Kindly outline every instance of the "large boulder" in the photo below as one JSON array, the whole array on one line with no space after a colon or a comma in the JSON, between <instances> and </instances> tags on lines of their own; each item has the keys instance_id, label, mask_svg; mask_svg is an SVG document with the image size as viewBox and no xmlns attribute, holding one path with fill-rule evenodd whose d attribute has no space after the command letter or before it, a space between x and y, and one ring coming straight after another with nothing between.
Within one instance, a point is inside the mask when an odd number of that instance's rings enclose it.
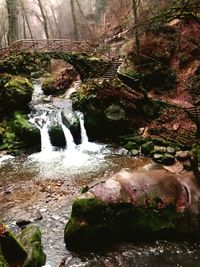
<instances>
[{"instance_id":1,"label":"large boulder","mask_svg":"<svg viewBox=\"0 0 200 267\"><path fill-rule=\"evenodd\" d=\"M0 91L0 112L6 115L10 115L10 112L17 110L28 110L28 104L31 100L33 90L33 86L27 78L18 76L16 76L4 75L0 77L0 82L1 86Z\"/></svg>"},{"instance_id":2,"label":"large boulder","mask_svg":"<svg viewBox=\"0 0 200 267\"><path fill-rule=\"evenodd\" d=\"M75 110L81 110L84 114L85 120L85 124L88 134L88 136L92 139L104 140L108 138L114 140L118 139L119 136L130 133L140 125L142 120L142 110L141 99L138 99L134 92L129 88L123 84L117 79L113 81L108 81L101 79L96 80L90 80L89 82L82 84L82 85L78 92L71 95L71 98L73 102L73 106Z\"/></svg>"},{"instance_id":3,"label":"large boulder","mask_svg":"<svg viewBox=\"0 0 200 267\"><path fill-rule=\"evenodd\" d=\"M51 95L55 96L60 95L66 92L66 90L70 88L71 84L75 81L78 75L74 68L68 68L70 69L66 69L60 73L59 74L57 78L56 75L49 77L45 79L42 85L42 89L45 95Z\"/></svg>"},{"instance_id":4,"label":"large boulder","mask_svg":"<svg viewBox=\"0 0 200 267\"><path fill-rule=\"evenodd\" d=\"M82 249L88 247L91 249L101 246L110 241L123 240L128 240L135 241L139 239L164 238L170 239L177 238L199 238L200 221L199 218L199 200L200 194L199 187L194 183L194 178L191 173L183 174L179 177L164 170L138 171L134 171L130 169L124 169L109 178L89 187L87 192L79 196L74 202L70 219L66 226L64 234L66 245L72 249Z\"/></svg>"},{"instance_id":5,"label":"large boulder","mask_svg":"<svg viewBox=\"0 0 200 267\"><path fill-rule=\"evenodd\" d=\"M38 128L37 128L29 122L28 118L29 117L21 112L15 112L11 118L4 119L0 124L0 130L2 137L0 140L0 146L4 149L8 150L10 153L26 149L31 150L31 151L37 149L40 143L40 132Z\"/></svg>"}]
</instances>

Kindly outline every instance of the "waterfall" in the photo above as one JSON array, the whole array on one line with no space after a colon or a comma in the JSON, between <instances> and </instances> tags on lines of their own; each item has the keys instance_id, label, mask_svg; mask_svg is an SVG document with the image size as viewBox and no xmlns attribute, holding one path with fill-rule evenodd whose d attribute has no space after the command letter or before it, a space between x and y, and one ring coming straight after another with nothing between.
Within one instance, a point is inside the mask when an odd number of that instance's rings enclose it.
<instances>
[{"instance_id":1,"label":"waterfall","mask_svg":"<svg viewBox=\"0 0 200 267\"><path fill-rule=\"evenodd\" d=\"M79 111L76 112L76 113L79 119L81 131L81 144L85 144L84 145L89 143L89 141L86 130L84 124L84 117L83 113L82 113Z\"/></svg>"},{"instance_id":2,"label":"waterfall","mask_svg":"<svg viewBox=\"0 0 200 267\"><path fill-rule=\"evenodd\" d=\"M49 152L53 151L53 147L51 143L49 134L48 129L50 122L48 116L46 112L43 112L42 115L34 117L29 119L29 121L33 124L40 130L41 138L41 152Z\"/></svg>"},{"instance_id":3,"label":"waterfall","mask_svg":"<svg viewBox=\"0 0 200 267\"><path fill-rule=\"evenodd\" d=\"M75 145L73 137L69 129L63 124L62 120L62 116L61 114L63 113L59 112L58 115L58 120L62 128L65 138L67 146L67 149L72 150L74 150L76 146L76 143Z\"/></svg>"},{"instance_id":4,"label":"waterfall","mask_svg":"<svg viewBox=\"0 0 200 267\"><path fill-rule=\"evenodd\" d=\"M40 83L35 83L34 86L34 88L32 96L32 102L35 102L39 100L44 97L44 94L42 90L42 84Z\"/></svg>"},{"instance_id":5,"label":"waterfall","mask_svg":"<svg viewBox=\"0 0 200 267\"><path fill-rule=\"evenodd\" d=\"M48 126L46 124L40 129L41 137L41 151L44 152L49 152L53 151L53 148L51 144L50 137L48 131Z\"/></svg>"}]
</instances>

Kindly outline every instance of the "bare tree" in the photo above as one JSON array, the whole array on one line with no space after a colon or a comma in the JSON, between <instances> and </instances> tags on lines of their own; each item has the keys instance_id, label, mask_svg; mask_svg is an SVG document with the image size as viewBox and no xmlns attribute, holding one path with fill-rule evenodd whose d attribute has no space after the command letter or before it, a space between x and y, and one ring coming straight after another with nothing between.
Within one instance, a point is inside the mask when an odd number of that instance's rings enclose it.
<instances>
[{"instance_id":1,"label":"bare tree","mask_svg":"<svg viewBox=\"0 0 200 267\"><path fill-rule=\"evenodd\" d=\"M48 28L47 19L45 14L43 5L41 0L37 0L40 10L43 21L44 30L46 38L47 39L49 39L49 35Z\"/></svg>"},{"instance_id":2,"label":"bare tree","mask_svg":"<svg viewBox=\"0 0 200 267\"><path fill-rule=\"evenodd\" d=\"M51 11L53 17L54 23L56 27L58 34L58 35L61 40L62 37L59 25L58 26L58 21L54 11L54 8L53 8L51 0L48 0Z\"/></svg>"},{"instance_id":3,"label":"bare tree","mask_svg":"<svg viewBox=\"0 0 200 267\"><path fill-rule=\"evenodd\" d=\"M22 11L22 14L24 22L24 34L26 31L25 27L25 23L26 21L26 25L27 25L31 40L32 39L34 39L33 36L30 24L28 18L26 10L24 4L23 0L20 0L21 7ZM26 35L25 33L24 35Z\"/></svg>"}]
</instances>

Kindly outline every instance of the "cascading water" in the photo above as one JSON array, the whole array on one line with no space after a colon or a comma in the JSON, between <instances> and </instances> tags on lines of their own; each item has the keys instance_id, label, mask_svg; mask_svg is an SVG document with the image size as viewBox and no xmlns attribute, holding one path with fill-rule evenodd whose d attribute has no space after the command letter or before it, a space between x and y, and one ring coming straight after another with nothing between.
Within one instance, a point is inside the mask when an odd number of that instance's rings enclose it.
<instances>
[{"instance_id":1,"label":"cascading water","mask_svg":"<svg viewBox=\"0 0 200 267\"><path fill-rule=\"evenodd\" d=\"M83 113L82 113L79 111L76 112L78 118L79 118L80 125L81 131L81 143L82 145L86 145L90 142L89 141L86 130L84 124L84 117Z\"/></svg>"},{"instance_id":2,"label":"cascading water","mask_svg":"<svg viewBox=\"0 0 200 267\"><path fill-rule=\"evenodd\" d=\"M51 152L53 151L53 147L51 143L49 134L48 130L50 122L48 116L46 112L44 112L40 115L42 116L37 116L30 119L29 121L33 124L40 130L41 138L41 152L45 153L46 152Z\"/></svg>"},{"instance_id":3,"label":"cascading water","mask_svg":"<svg viewBox=\"0 0 200 267\"><path fill-rule=\"evenodd\" d=\"M67 145L66 146L67 150L75 150L76 146L75 142L74 141L73 137L69 129L63 124L62 118L62 114L60 111L58 114L58 120L61 126L65 137L66 143Z\"/></svg>"},{"instance_id":4,"label":"cascading water","mask_svg":"<svg viewBox=\"0 0 200 267\"><path fill-rule=\"evenodd\" d=\"M99 151L103 148L106 148L102 145L100 145L89 141L89 139L87 135L87 133L84 122L84 116L82 112L78 111L76 111L76 114L79 119L81 131L81 143L80 150L85 151L91 152L95 152Z\"/></svg>"}]
</instances>

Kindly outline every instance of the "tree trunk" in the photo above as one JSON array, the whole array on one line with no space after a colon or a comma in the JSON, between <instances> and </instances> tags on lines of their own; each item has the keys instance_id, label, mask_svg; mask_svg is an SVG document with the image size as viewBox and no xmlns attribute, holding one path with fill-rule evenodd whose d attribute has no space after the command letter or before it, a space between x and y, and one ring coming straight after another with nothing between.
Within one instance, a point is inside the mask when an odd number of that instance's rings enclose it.
<instances>
[{"instance_id":1,"label":"tree trunk","mask_svg":"<svg viewBox=\"0 0 200 267\"><path fill-rule=\"evenodd\" d=\"M74 38L76 41L79 40L78 26L76 17L75 10L74 0L70 0L71 10L73 24L74 30L73 28Z\"/></svg>"},{"instance_id":2,"label":"tree trunk","mask_svg":"<svg viewBox=\"0 0 200 267\"><path fill-rule=\"evenodd\" d=\"M17 0L6 0L6 3L8 15L8 44L10 45L17 40L18 40L19 36L18 18L18 11Z\"/></svg>"},{"instance_id":3,"label":"tree trunk","mask_svg":"<svg viewBox=\"0 0 200 267\"><path fill-rule=\"evenodd\" d=\"M83 19L85 26L87 29L91 37L92 36L93 36L92 30L90 28L87 22L83 11L79 2L79 0L75 0L78 7L80 13Z\"/></svg>"},{"instance_id":4,"label":"tree trunk","mask_svg":"<svg viewBox=\"0 0 200 267\"><path fill-rule=\"evenodd\" d=\"M133 4L133 8L134 20L134 24L137 25L138 23L138 2L137 0L133 0L132 2ZM138 31L138 27L135 27L135 38L136 50L137 54L139 54L140 46L139 35Z\"/></svg>"},{"instance_id":5,"label":"tree trunk","mask_svg":"<svg viewBox=\"0 0 200 267\"><path fill-rule=\"evenodd\" d=\"M57 32L58 30L58 35L61 40L62 37L61 32L59 27L57 18L56 18L54 10L52 5L51 0L48 0L50 7L54 22L56 26Z\"/></svg>"},{"instance_id":6,"label":"tree trunk","mask_svg":"<svg viewBox=\"0 0 200 267\"><path fill-rule=\"evenodd\" d=\"M47 19L45 15L44 8L42 4L42 1L41 0L37 0L38 2L38 3L41 13L43 20L44 31L45 33L46 39L49 39L49 35L48 28Z\"/></svg>"},{"instance_id":7,"label":"tree trunk","mask_svg":"<svg viewBox=\"0 0 200 267\"><path fill-rule=\"evenodd\" d=\"M31 39L34 39L33 36L30 24L28 18L26 10L24 4L23 0L20 0L20 2L22 10L23 16L25 19L28 29L30 36Z\"/></svg>"}]
</instances>

